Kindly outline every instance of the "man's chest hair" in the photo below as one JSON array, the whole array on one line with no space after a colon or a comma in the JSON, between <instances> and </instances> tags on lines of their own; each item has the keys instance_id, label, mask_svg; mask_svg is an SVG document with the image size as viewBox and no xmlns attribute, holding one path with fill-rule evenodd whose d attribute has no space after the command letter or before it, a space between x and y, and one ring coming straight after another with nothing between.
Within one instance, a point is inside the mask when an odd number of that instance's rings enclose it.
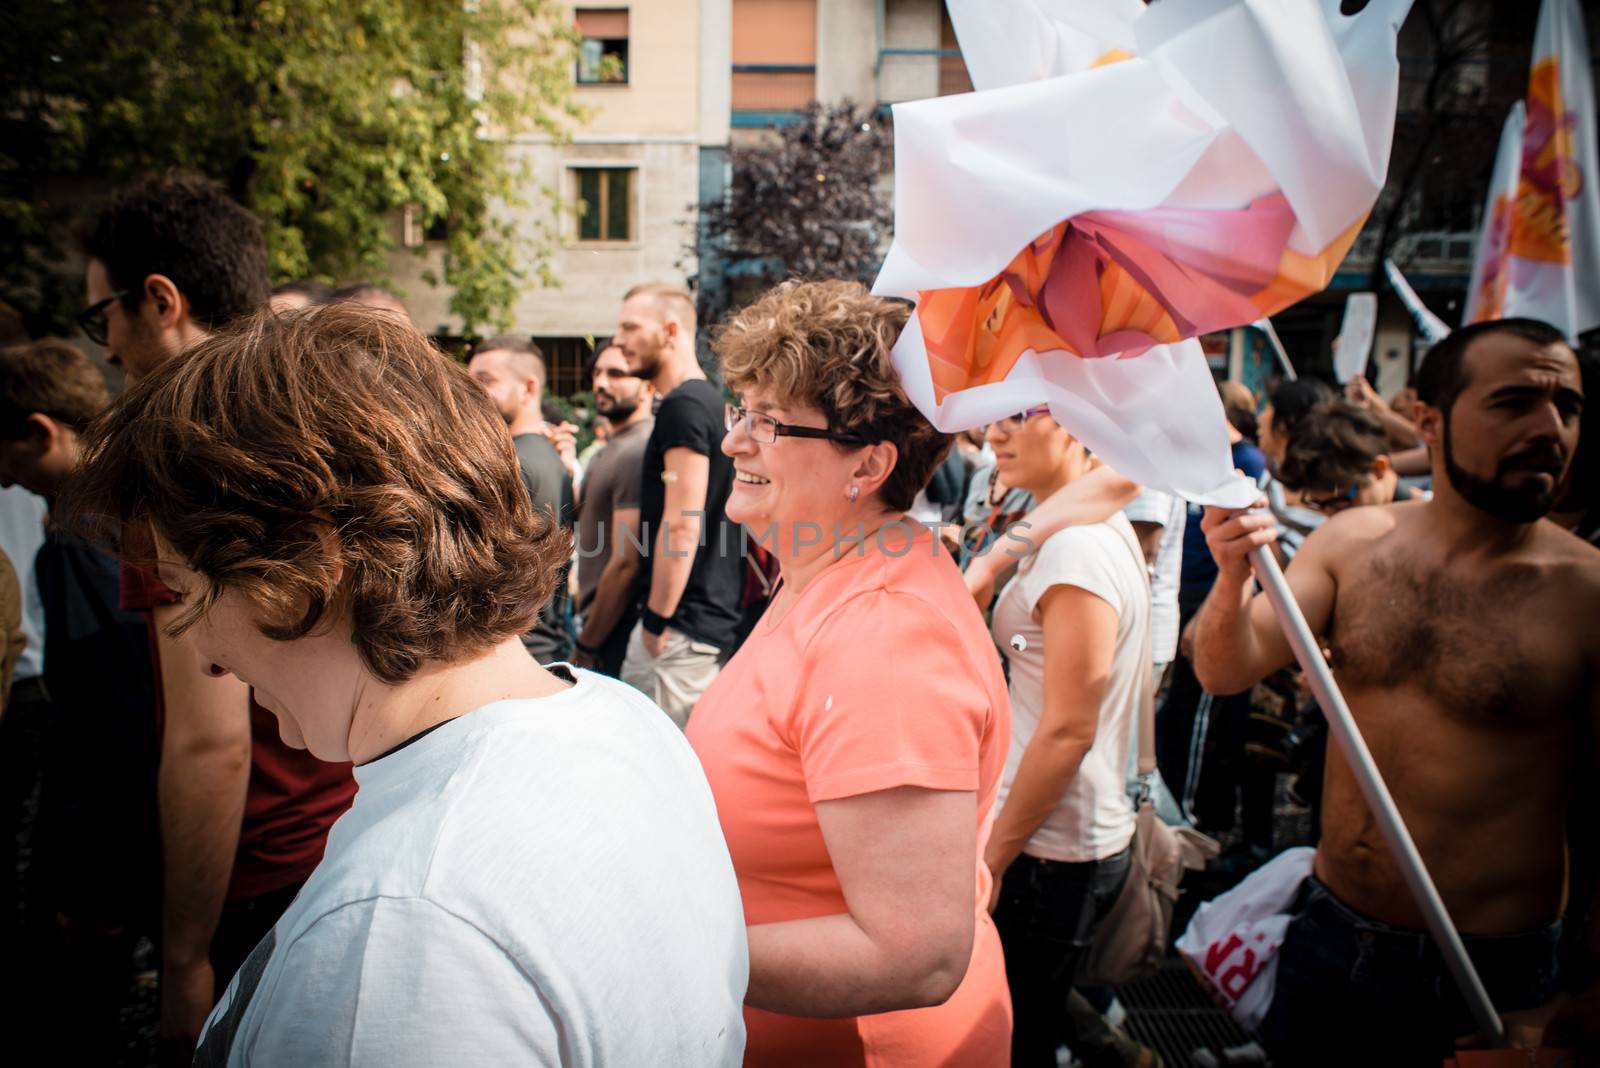
<instances>
[{"instance_id":1,"label":"man's chest hair","mask_svg":"<svg viewBox=\"0 0 1600 1068\"><path fill-rule=\"evenodd\" d=\"M1553 603L1560 595L1549 573L1536 565L1509 560L1480 571L1426 562L1399 549L1379 548L1346 561L1341 569L1330 635L1334 667L1343 683L1360 688L1419 688L1451 715L1465 720L1499 724L1565 712L1577 698L1583 674L1575 638L1563 622L1571 613Z\"/></svg>"}]
</instances>

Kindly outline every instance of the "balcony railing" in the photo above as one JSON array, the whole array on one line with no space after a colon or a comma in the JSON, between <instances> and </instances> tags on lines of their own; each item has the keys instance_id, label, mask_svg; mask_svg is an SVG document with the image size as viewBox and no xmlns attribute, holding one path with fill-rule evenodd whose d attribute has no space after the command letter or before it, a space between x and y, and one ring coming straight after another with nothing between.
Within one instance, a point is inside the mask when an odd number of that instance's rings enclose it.
<instances>
[{"instance_id":1,"label":"balcony railing","mask_svg":"<svg viewBox=\"0 0 1600 1068\"><path fill-rule=\"evenodd\" d=\"M732 64L732 111L731 122L734 127L769 127L791 121L794 115L815 97L816 69L815 64Z\"/></svg>"}]
</instances>

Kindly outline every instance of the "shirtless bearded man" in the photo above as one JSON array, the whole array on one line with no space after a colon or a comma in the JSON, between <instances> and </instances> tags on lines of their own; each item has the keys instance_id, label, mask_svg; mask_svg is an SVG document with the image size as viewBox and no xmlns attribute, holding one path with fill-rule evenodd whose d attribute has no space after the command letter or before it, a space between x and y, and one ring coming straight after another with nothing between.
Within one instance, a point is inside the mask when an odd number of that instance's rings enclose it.
<instances>
[{"instance_id":1,"label":"shirtless bearded man","mask_svg":"<svg viewBox=\"0 0 1600 1068\"><path fill-rule=\"evenodd\" d=\"M1331 648L1334 673L1498 1012L1537 1009L1555 995L1557 946L1566 893L1565 815L1577 770L1594 774L1600 667L1600 551L1541 518L1550 510L1577 442L1583 397L1577 358L1556 329L1530 320L1505 320L1464 328L1431 349L1420 375L1420 433L1430 449L1435 495L1432 501L1353 509L1333 517L1307 539L1288 571L1288 581L1313 631ZM1329 746L1322 839L1279 957L1276 993L1262 1032L1278 1064L1434 1064L1475 1027L1339 749ZM1203 527L1221 573L1198 619L1195 667L1211 692L1236 692L1291 661L1292 653L1264 597L1251 595L1247 552L1273 539L1271 515L1208 509ZM1594 1053L1600 987L1570 1000L1553 1018L1545 1040ZM1591 921L1585 947L1600 957L1600 926Z\"/></svg>"}]
</instances>

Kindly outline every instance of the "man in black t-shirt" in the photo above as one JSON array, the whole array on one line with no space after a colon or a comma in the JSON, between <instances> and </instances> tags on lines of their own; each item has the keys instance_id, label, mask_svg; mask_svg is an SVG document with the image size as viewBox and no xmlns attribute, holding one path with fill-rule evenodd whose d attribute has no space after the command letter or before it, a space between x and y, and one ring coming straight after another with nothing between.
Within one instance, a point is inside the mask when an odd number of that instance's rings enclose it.
<instances>
[{"instance_id":1,"label":"man in black t-shirt","mask_svg":"<svg viewBox=\"0 0 1600 1068\"><path fill-rule=\"evenodd\" d=\"M574 496L572 480L546 433L547 424L542 413L543 391L547 376L546 366L538 347L524 337L506 336L490 339L479 346L468 364L469 373L484 389L510 428L523 476L535 509L550 515L570 531L574 520ZM544 606L533 629L523 636L523 643L541 665L564 660L571 654L570 603L565 568L550 601Z\"/></svg>"},{"instance_id":2,"label":"man in black t-shirt","mask_svg":"<svg viewBox=\"0 0 1600 1068\"><path fill-rule=\"evenodd\" d=\"M158 742L154 675L145 615L119 607L119 563L60 526L49 524L34 563L44 616L44 684L51 697L49 721L44 724L42 774L30 863L18 880L26 879L27 931L12 960L14 973L25 978L8 1037L23 1049L43 1048L64 1063L109 1063L125 1051L117 1019L133 979L133 950L140 936L159 937L161 858L157 805ZM112 401L102 376L86 355L65 342L49 339L0 350L0 486L20 485L52 501L80 459L80 431Z\"/></svg>"},{"instance_id":3,"label":"man in black t-shirt","mask_svg":"<svg viewBox=\"0 0 1600 1068\"><path fill-rule=\"evenodd\" d=\"M624 299L615 340L636 375L651 382L662 399L644 454L640 496L642 532L647 551L641 619L629 641L621 677L647 694L681 726L685 725L695 702L716 676L721 658L735 646L743 581L739 527L727 519L724 508L733 480L732 462L719 448L725 432L725 402L720 390L707 380L695 356L695 311L685 291L666 285L645 285L631 290Z\"/></svg>"}]
</instances>

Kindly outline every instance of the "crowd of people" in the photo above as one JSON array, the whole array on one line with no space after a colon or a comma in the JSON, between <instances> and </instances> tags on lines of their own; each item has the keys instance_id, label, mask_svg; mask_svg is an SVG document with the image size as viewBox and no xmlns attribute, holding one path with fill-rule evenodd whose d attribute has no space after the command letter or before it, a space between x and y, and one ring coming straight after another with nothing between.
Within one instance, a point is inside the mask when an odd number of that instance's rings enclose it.
<instances>
[{"instance_id":1,"label":"crowd of people","mask_svg":"<svg viewBox=\"0 0 1600 1068\"><path fill-rule=\"evenodd\" d=\"M119 399L79 347L49 338L0 349L0 483L0 597L9 902L21 988L12 1037L70 1062L113 1063L138 945L154 946L163 1060L201 1064L1002 1065L1158 1065L1160 1057L1117 1027L1115 991L1083 981L1082 967L1131 877L1137 796L1154 785L1164 818L1232 842L1214 868L1232 884L1294 842L1275 841L1274 808L1285 785L1310 809L1316 863L1293 901L1260 1040L1275 1065L1435 1064L1476 1027L1252 576L1248 553L1276 551L1498 1011L1549 1044L1600 1052L1600 869L1579 785L1597 764L1600 647L1585 622L1600 603L1600 497L1583 408L1595 371L1553 327L1522 319L1466 327L1433 346L1403 397L1300 378L1259 397L1222 382L1234 465L1261 487L1259 507L1231 513L1133 483L1107 467L1041 405L951 439L910 404L889 357L909 310L847 281L785 282L707 332L684 290L646 282L629 291L591 365L595 445L549 411L543 355L525 336L488 338L457 363L412 326L399 297L373 285L270 284L257 220L204 178L164 173L119 191L84 231L87 336L128 379ZM1158 782L1137 774L1139 722L1153 706Z\"/></svg>"}]
</instances>

